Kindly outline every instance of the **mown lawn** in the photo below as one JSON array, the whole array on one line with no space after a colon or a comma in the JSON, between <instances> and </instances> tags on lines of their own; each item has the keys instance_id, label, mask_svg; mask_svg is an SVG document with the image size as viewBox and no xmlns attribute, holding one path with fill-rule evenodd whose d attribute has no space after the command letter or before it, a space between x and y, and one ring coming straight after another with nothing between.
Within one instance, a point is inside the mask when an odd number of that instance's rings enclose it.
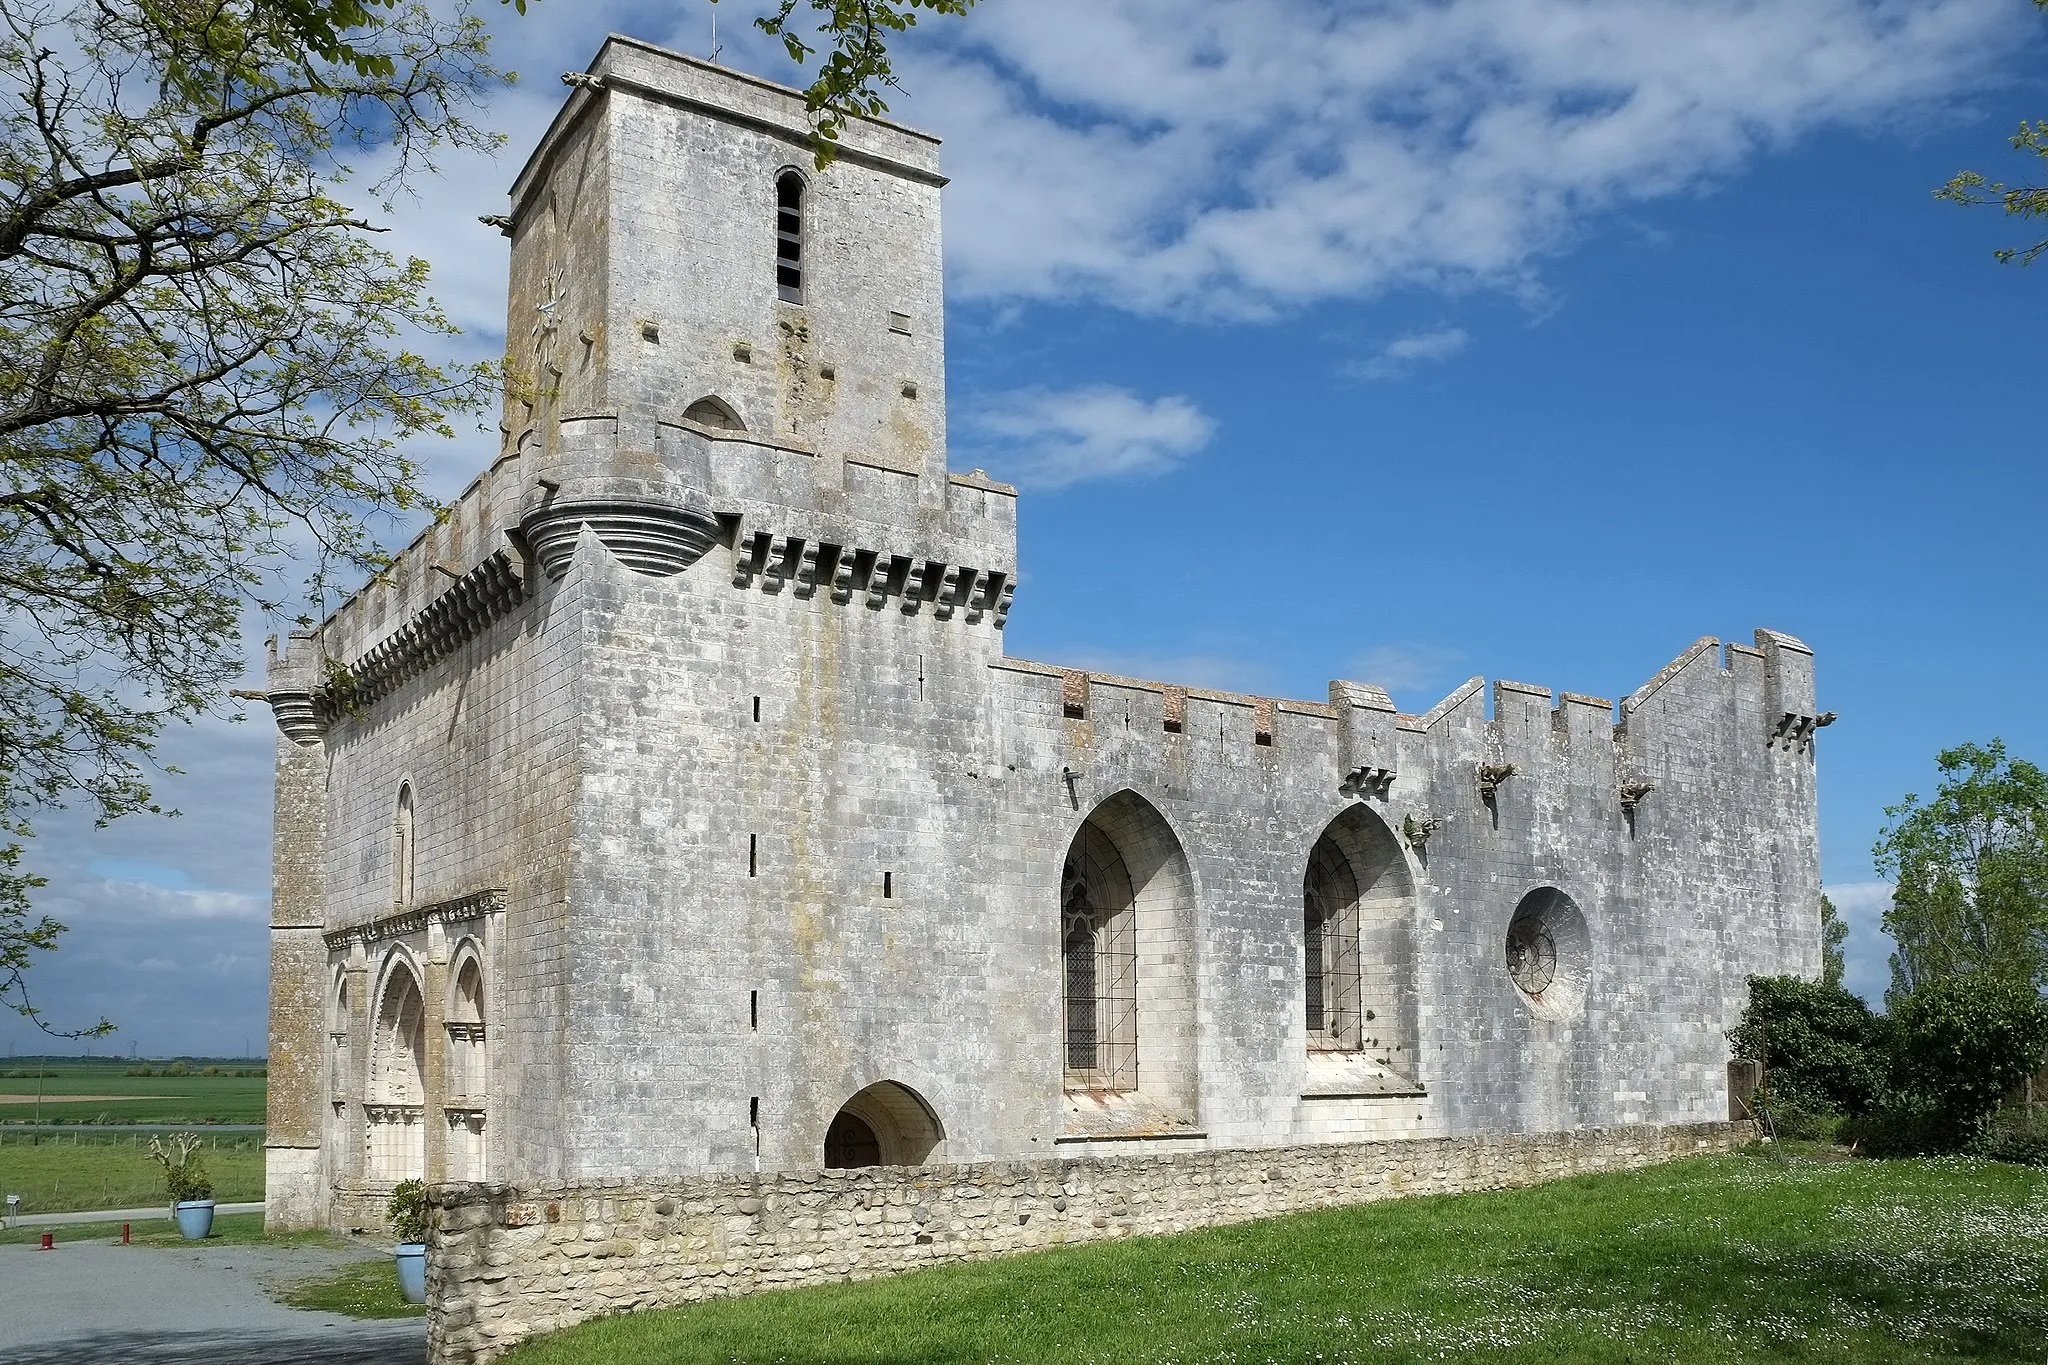
<instances>
[{"instance_id":1,"label":"mown lawn","mask_svg":"<svg viewBox=\"0 0 2048 1365\"><path fill-rule=\"evenodd\" d=\"M148 1157L148 1135L77 1132L35 1135L0 1131L0 1195L20 1194L23 1214L167 1206L161 1167ZM244 1202L264 1199L265 1179L262 1134L209 1134L200 1153L219 1202Z\"/></svg>"},{"instance_id":2,"label":"mown lawn","mask_svg":"<svg viewBox=\"0 0 2048 1365\"><path fill-rule=\"evenodd\" d=\"M323 1233L313 1232L274 1236L265 1234L263 1214L217 1215L205 1243L187 1242L167 1215L132 1222L132 1245L161 1249L221 1245L271 1245L310 1242L324 1245L333 1241ZM56 1226L32 1225L0 1230L0 1246L37 1244L44 1232L52 1233L58 1246L76 1243L119 1244L121 1223L96 1222Z\"/></svg>"},{"instance_id":3,"label":"mown lawn","mask_svg":"<svg viewBox=\"0 0 2048 1365\"><path fill-rule=\"evenodd\" d=\"M406 1302L399 1287L395 1263L390 1256L354 1262L329 1272L273 1290L273 1298L290 1307L335 1313L359 1319L381 1319L425 1316L426 1308Z\"/></svg>"},{"instance_id":4,"label":"mown lawn","mask_svg":"<svg viewBox=\"0 0 2048 1365\"><path fill-rule=\"evenodd\" d=\"M214 1124L261 1124L264 1120L268 1079L262 1075L233 1075L236 1070L255 1071L261 1066L246 1061L216 1063L222 1075L129 1076L136 1064L116 1061L37 1062L32 1059L0 1068L0 1125L42 1123L118 1124L123 1123ZM208 1064L202 1060L188 1064L189 1071L202 1072Z\"/></svg>"},{"instance_id":5,"label":"mown lawn","mask_svg":"<svg viewBox=\"0 0 2048 1365\"><path fill-rule=\"evenodd\" d=\"M518 1347L505 1365L925 1365L1169 1363L1463 1361L1514 1362L2039 1362L2048 1357L2048 1171L1973 1161L1846 1161L1791 1157L1765 1149L1514 1191L1391 1202L1160 1239L1141 1239L597 1321Z\"/></svg>"}]
</instances>

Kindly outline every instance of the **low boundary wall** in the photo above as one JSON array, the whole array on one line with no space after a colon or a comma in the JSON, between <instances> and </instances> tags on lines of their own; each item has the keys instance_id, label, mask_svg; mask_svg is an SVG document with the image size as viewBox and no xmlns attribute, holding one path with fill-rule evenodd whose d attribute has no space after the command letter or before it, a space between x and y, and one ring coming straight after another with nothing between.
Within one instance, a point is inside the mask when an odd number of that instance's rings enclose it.
<instances>
[{"instance_id":1,"label":"low boundary wall","mask_svg":"<svg viewBox=\"0 0 2048 1365\"><path fill-rule=\"evenodd\" d=\"M526 1337L608 1314L780 1288L864 1278L1054 1246L1177 1232L1283 1214L1408 1196L1524 1186L1581 1173L1635 1168L1682 1156L1729 1150L1755 1137L1747 1121L1690 1125L1611 1127L1532 1135L1488 1135L1267 1149L1206 1150L1162 1155L580 1183L523 1190L501 1185L443 1184L429 1191L434 1210L429 1256L429 1340L432 1365L481 1365Z\"/></svg>"}]
</instances>

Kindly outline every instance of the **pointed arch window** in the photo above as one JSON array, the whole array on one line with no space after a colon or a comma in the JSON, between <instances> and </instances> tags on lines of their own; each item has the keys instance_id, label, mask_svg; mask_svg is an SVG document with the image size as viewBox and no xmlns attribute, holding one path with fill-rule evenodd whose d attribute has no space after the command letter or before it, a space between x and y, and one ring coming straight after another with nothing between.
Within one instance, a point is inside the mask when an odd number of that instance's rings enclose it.
<instances>
[{"instance_id":1,"label":"pointed arch window","mask_svg":"<svg viewBox=\"0 0 2048 1365\"><path fill-rule=\"evenodd\" d=\"M1137 1089L1137 964L1134 901L1130 875L1116 844L1090 822L1078 832L1063 869L1061 896L1064 993L1065 1073L1067 1088L1124 1091Z\"/></svg>"},{"instance_id":2,"label":"pointed arch window","mask_svg":"<svg viewBox=\"0 0 2048 1365\"><path fill-rule=\"evenodd\" d=\"M805 185L803 178L795 170L786 170L777 178L776 255L776 274L779 297L786 302L803 303L802 214Z\"/></svg>"},{"instance_id":3,"label":"pointed arch window","mask_svg":"<svg viewBox=\"0 0 2048 1365\"><path fill-rule=\"evenodd\" d=\"M1306 1028L1309 1048L1319 1050L1353 1050L1362 1046L1358 881L1346 857L1326 835L1313 848L1304 880L1304 945Z\"/></svg>"},{"instance_id":4,"label":"pointed arch window","mask_svg":"<svg viewBox=\"0 0 2048 1365\"><path fill-rule=\"evenodd\" d=\"M404 783L399 790L394 827L394 903L401 907L413 904L416 835L413 791L410 783Z\"/></svg>"}]
</instances>

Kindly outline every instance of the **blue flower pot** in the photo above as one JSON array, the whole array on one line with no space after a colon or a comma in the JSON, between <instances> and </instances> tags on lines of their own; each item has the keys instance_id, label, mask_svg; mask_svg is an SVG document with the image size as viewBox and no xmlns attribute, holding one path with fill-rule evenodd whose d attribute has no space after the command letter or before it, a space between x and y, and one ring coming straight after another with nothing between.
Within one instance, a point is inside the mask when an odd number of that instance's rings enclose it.
<instances>
[{"instance_id":1,"label":"blue flower pot","mask_svg":"<svg viewBox=\"0 0 2048 1365\"><path fill-rule=\"evenodd\" d=\"M209 1236L215 1212L215 1200L179 1201L174 1208L174 1217L182 1237L187 1240L201 1240Z\"/></svg>"},{"instance_id":2,"label":"blue flower pot","mask_svg":"<svg viewBox=\"0 0 2048 1365\"><path fill-rule=\"evenodd\" d=\"M394 1255L401 1292L406 1302L417 1305L426 1303L426 1245L417 1243L406 1243L395 1246Z\"/></svg>"}]
</instances>

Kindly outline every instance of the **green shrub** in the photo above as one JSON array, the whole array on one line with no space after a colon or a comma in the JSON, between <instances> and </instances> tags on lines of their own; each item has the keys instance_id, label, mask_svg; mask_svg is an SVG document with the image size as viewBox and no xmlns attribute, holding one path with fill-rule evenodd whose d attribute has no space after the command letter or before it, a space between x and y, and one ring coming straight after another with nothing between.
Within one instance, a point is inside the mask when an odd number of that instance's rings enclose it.
<instances>
[{"instance_id":1,"label":"green shrub","mask_svg":"<svg viewBox=\"0 0 2048 1365\"><path fill-rule=\"evenodd\" d=\"M1771 1132L1778 1138L1805 1141L1835 1141L1844 1120L1843 1115L1830 1109L1817 1108L1763 1089L1758 1091L1752 1100L1752 1107L1759 1116L1767 1121Z\"/></svg>"},{"instance_id":2,"label":"green shrub","mask_svg":"<svg viewBox=\"0 0 2048 1365\"><path fill-rule=\"evenodd\" d=\"M401 1243L424 1243L427 1232L428 1209L424 1182L418 1179L411 1179L400 1183L395 1189L387 1206L387 1214L397 1241Z\"/></svg>"},{"instance_id":3,"label":"green shrub","mask_svg":"<svg viewBox=\"0 0 2048 1365\"><path fill-rule=\"evenodd\" d=\"M173 1204L213 1198L213 1186L198 1153L203 1140L198 1134L185 1133L172 1136L167 1144L161 1137L152 1137L148 1150L149 1156L163 1167L166 1193Z\"/></svg>"},{"instance_id":4,"label":"green shrub","mask_svg":"<svg viewBox=\"0 0 2048 1365\"><path fill-rule=\"evenodd\" d=\"M181 1060L175 1062L164 1068L161 1074L166 1077L183 1077L191 1074L185 1062Z\"/></svg>"},{"instance_id":5,"label":"green shrub","mask_svg":"<svg viewBox=\"0 0 2048 1365\"><path fill-rule=\"evenodd\" d=\"M2002 1110L1993 1117L1981 1147L1981 1153L1989 1159L2033 1166L2048 1166L2048 1109L2036 1109L2022 1105Z\"/></svg>"},{"instance_id":6,"label":"green shrub","mask_svg":"<svg viewBox=\"0 0 2048 1365\"><path fill-rule=\"evenodd\" d=\"M1749 978L1750 999L1739 1024L1729 1035L1735 1056L1760 1059L1764 1064L1763 1083L1777 1103L1772 1120L1782 1125L1785 1115L1856 1115L1870 1108L1882 1091L1886 1072L1886 1020L1873 1014L1863 1000L1838 985L1782 976Z\"/></svg>"},{"instance_id":7,"label":"green shrub","mask_svg":"<svg viewBox=\"0 0 2048 1365\"><path fill-rule=\"evenodd\" d=\"M2031 981L1978 972L1930 983L1910 993L1893 1008L1893 1105L1927 1114L1943 1136L1946 1150L1959 1150L1981 1138L1986 1123L2005 1097L2039 1067L2044 1051L2048 1051L2048 1008Z\"/></svg>"}]
</instances>

